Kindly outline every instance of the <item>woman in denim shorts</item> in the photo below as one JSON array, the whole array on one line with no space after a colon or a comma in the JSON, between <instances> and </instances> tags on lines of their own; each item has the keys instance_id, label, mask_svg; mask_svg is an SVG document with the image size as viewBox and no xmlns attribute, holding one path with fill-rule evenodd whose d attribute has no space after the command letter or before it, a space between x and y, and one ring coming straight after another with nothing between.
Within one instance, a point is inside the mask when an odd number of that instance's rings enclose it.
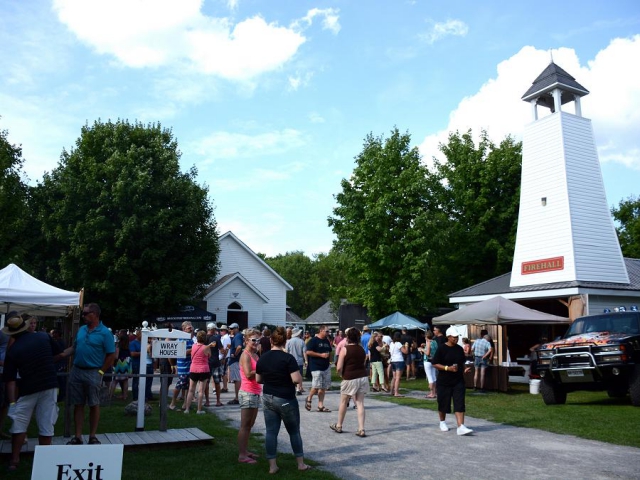
<instances>
[{"instance_id":1,"label":"woman in denim shorts","mask_svg":"<svg viewBox=\"0 0 640 480\"><path fill-rule=\"evenodd\" d=\"M255 453L248 451L248 443L251 430L255 422L257 416L262 390L262 386L256 382L256 366L258 358L257 353L261 335L259 331L254 329L248 329L243 332L245 341L245 347L241 355L239 360L241 383L239 394L239 400L241 411L241 424L238 434L239 462L251 464L257 463L255 459L256 455Z\"/></svg>"}]
</instances>

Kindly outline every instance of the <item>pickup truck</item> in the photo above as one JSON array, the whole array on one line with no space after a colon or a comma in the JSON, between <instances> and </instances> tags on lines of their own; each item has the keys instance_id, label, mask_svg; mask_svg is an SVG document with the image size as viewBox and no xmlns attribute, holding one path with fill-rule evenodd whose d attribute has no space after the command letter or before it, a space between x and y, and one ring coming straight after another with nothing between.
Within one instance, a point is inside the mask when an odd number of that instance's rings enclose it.
<instances>
[{"instance_id":1,"label":"pickup truck","mask_svg":"<svg viewBox=\"0 0 640 480\"><path fill-rule=\"evenodd\" d=\"M633 406L640 406L640 311L608 313L582 317L575 320L563 338L544 344L536 350L538 360L537 371L541 378L540 392L545 405L566 404L567 392L583 390L607 391L610 397L625 397L629 392Z\"/></svg>"}]
</instances>

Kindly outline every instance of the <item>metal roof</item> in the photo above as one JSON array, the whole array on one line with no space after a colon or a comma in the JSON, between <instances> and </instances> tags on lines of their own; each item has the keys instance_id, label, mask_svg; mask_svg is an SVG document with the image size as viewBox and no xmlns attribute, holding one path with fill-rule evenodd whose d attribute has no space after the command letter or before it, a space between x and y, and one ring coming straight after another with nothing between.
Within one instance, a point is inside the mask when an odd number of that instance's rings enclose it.
<instances>
[{"instance_id":1,"label":"metal roof","mask_svg":"<svg viewBox=\"0 0 640 480\"><path fill-rule=\"evenodd\" d=\"M615 290L640 291L640 259L624 258L626 268L631 282L627 284L589 281L581 281L561 282L514 287L510 287L511 272L502 275L477 284L450 294L448 298L490 295L495 295L512 293L555 290L579 287L592 289Z\"/></svg>"},{"instance_id":2,"label":"metal roof","mask_svg":"<svg viewBox=\"0 0 640 480\"><path fill-rule=\"evenodd\" d=\"M534 81L532 85L522 97L522 101L528 101L537 97L540 97L556 88L574 93L580 96L585 96L590 92L581 85L569 74L555 63L551 62L539 76ZM573 99L563 96L562 103L566 103Z\"/></svg>"}]
</instances>

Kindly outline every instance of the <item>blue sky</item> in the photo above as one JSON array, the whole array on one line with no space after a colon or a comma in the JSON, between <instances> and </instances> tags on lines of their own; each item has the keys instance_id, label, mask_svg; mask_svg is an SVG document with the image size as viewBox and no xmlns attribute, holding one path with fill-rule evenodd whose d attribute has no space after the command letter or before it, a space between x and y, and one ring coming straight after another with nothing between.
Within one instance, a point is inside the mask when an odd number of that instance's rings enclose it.
<instances>
[{"instance_id":1,"label":"blue sky","mask_svg":"<svg viewBox=\"0 0 640 480\"><path fill-rule=\"evenodd\" d=\"M592 119L610 206L638 192L640 180L640 84L637 71L640 58L640 1L561 1L515 2L493 1L345 1L53 0L1 0L0 5L0 129L9 129L9 141L22 145L26 172L32 184L57 165L62 149L72 148L84 123L119 118L159 123L172 129L181 149L183 170L196 165L200 183L208 184L221 234L230 229L255 251L272 255L300 249L309 255L330 250L334 234L327 225L342 178L349 178L366 134L387 135L394 126L410 133L428 165L450 130L485 129L496 143L509 133L518 138L531 118L530 106L519 99L551 58L591 92L582 102L583 115Z\"/></svg>"}]
</instances>

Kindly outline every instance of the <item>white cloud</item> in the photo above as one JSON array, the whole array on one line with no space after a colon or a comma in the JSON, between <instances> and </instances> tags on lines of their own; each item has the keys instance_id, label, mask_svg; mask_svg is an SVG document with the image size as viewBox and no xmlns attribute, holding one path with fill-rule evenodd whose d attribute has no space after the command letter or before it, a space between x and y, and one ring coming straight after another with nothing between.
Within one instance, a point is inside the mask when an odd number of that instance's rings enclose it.
<instances>
[{"instance_id":1,"label":"white cloud","mask_svg":"<svg viewBox=\"0 0 640 480\"><path fill-rule=\"evenodd\" d=\"M322 26L323 30L329 30L336 36L339 32L341 28L339 21L339 9L334 9L332 8L322 9L315 8L308 11L307 15L299 21L294 22L294 26L299 26L303 22L309 26L312 25L314 17L322 17Z\"/></svg>"},{"instance_id":2,"label":"white cloud","mask_svg":"<svg viewBox=\"0 0 640 480\"><path fill-rule=\"evenodd\" d=\"M281 27L274 23L268 23L258 15L234 24L229 18L215 18L201 14L202 0L137 0L54 0L54 8L59 18L77 37L100 53L114 56L125 66L136 68L172 65L191 69L231 80L247 81L265 72L276 70L292 58L305 41L305 37L294 28Z\"/></svg>"},{"instance_id":3,"label":"white cloud","mask_svg":"<svg viewBox=\"0 0 640 480\"><path fill-rule=\"evenodd\" d=\"M202 163L207 164L219 159L250 158L260 156L280 154L305 145L305 139L300 131L293 129L285 129L280 131L274 131L254 135L226 132L216 132L191 144L188 150L208 158Z\"/></svg>"},{"instance_id":4,"label":"white cloud","mask_svg":"<svg viewBox=\"0 0 640 480\"><path fill-rule=\"evenodd\" d=\"M323 116L316 112L311 112L308 117L311 123L325 123L325 120Z\"/></svg>"},{"instance_id":5,"label":"white cloud","mask_svg":"<svg viewBox=\"0 0 640 480\"><path fill-rule=\"evenodd\" d=\"M634 72L635 66L631 59L640 58L640 34L631 38L614 40L585 66L581 66L574 49L562 48L553 51L554 62L570 74L592 93L582 99L582 115L592 120L601 161L617 161L640 169L640 138L637 133L640 122L640 85ZM433 155L443 160L438 148L438 143L446 143L449 132L473 130L476 139L481 129L486 129L491 139L497 143L510 134L520 139L525 125L533 121L530 106L519 99L549 63L549 52L526 46L516 54L498 65L496 77L488 80L476 94L463 99L450 115L448 124L445 129L425 138L419 147L426 163L431 165Z\"/></svg>"},{"instance_id":6,"label":"white cloud","mask_svg":"<svg viewBox=\"0 0 640 480\"><path fill-rule=\"evenodd\" d=\"M281 183L289 180L297 173L301 171L306 167L302 162L292 162L280 166L276 169L256 168L250 170L245 169L240 176L236 173L232 179L226 178L215 178L210 183L212 190L217 193L224 192L233 192L237 191L242 192L262 190L268 191L272 183Z\"/></svg>"},{"instance_id":7,"label":"white cloud","mask_svg":"<svg viewBox=\"0 0 640 480\"><path fill-rule=\"evenodd\" d=\"M307 86L311 80L313 76L313 72L307 72L304 74L300 74L296 73L296 76L288 76L289 85L290 89L294 91L298 90L302 86Z\"/></svg>"},{"instance_id":8,"label":"white cloud","mask_svg":"<svg viewBox=\"0 0 640 480\"><path fill-rule=\"evenodd\" d=\"M444 22L434 23L429 31L421 36L427 43L432 44L441 39L447 36L465 36L468 32L468 26L463 21L455 19L450 19Z\"/></svg>"}]
</instances>

